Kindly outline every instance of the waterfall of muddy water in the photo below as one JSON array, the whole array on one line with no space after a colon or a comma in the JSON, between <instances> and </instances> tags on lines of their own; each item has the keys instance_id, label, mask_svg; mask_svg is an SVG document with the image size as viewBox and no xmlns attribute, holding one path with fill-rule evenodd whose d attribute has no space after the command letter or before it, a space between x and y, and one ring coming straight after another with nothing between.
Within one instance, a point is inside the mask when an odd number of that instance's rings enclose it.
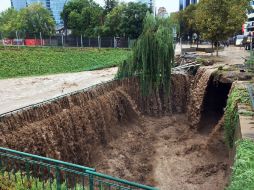
<instances>
[{"instance_id":1,"label":"waterfall of muddy water","mask_svg":"<svg viewBox=\"0 0 254 190\"><path fill-rule=\"evenodd\" d=\"M194 79L192 82L190 89L190 95L189 99L188 112L187 111L189 122L190 120L190 126L193 128L197 128L201 118L201 114L204 98L206 94L207 86L212 74L215 70L213 69L209 69L202 67L198 69L197 74L196 74Z\"/></svg>"},{"instance_id":2,"label":"waterfall of muddy water","mask_svg":"<svg viewBox=\"0 0 254 190\"><path fill-rule=\"evenodd\" d=\"M208 82L210 73L200 70L192 85L193 89L191 94L203 96L199 99L189 100L191 77L181 73L173 74L172 76L170 96L165 96L162 91L155 91L153 95L146 97L141 96L138 78L126 79L122 81L113 81L86 91L66 96L52 102L48 103L0 118L0 146L36 154L96 168L97 171L117 177L145 184L159 187L161 190L176 189L182 190L189 189L222 190L227 182L227 176L225 172L227 168L227 154L222 136L216 135L209 150L204 150L202 146L206 138L202 135L189 128L189 121L186 115L188 102L199 105L197 101L203 98L205 91L204 85ZM202 93L198 93L202 87Z\"/></svg>"},{"instance_id":3,"label":"waterfall of muddy water","mask_svg":"<svg viewBox=\"0 0 254 190\"><path fill-rule=\"evenodd\" d=\"M147 103L140 93L139 80L136 78L119 81L113 81L86 91L67 96L43 105L0 118L0 146L6 147L31 153L86 165L92 161L92 154L96 152L96 146L104 145L120 136L125 131L124 125L128 123L139 121L140 112L145 113L159 115L168 113L169 114L175 111L184 113L186 110L188 77L182 74L172 75L172 91L170 97L166 97L158 92L149 97L145 97L149 100ZM178 88L179 83L182 83Z\"/></svg>"},{"instance_id":4,"label":"waterfall of muddy water","mask_svg":"<svg viewBox=\"0 0 254 190\"><path fill-rule=\"evenodd\" d=\"M224 123L224 115L218 122L216 126L214 127L212 131L209 135L205 143L205 147L207 148L212 142L215 137L219 132L219 130L223 127Z\"/></svg>"},{"instance_id":5,"label":"waterfall of muddy water","mask_svg":"<svg viewBox=\"0 0 254 190\"><path fill-rule=\"evenodd\" d=\"M18 129L10 132L1 137L1 144L10 148L54 158L62 160L75 162L80 164L87 165L92 161L91 154L95 153L96 147L107 144L112 139L117 138L118 134L121 134L121 129L120 124L129 123L138 119L139 114L132 102L122 89L120 87L113 90L100 96L93 100L87 101L83 107L75 106L75 105L68 109L40 121L32 123L29 123ZM74 98L78 100L78 96Z\"/></svg>"}]
</instances>

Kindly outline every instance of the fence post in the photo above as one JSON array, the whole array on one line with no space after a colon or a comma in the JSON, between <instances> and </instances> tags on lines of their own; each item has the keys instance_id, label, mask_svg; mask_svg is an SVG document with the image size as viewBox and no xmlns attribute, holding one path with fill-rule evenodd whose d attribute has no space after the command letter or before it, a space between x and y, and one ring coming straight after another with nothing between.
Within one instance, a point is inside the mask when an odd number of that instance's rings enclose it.
<instances>
[{"instance_id":1,"label":"fence post","mask_svg":"<svg viewBox=\"0 0 254 190\"><path fill-rule=\"evenodd\" d=\"M57 190L61 190L61 186L60 175L60 171L58 166L56 166L56 182Z\"/></svg>"},{"instance_id":2,"label":"fence post","mask_svg":"<svg viewBox=\"0 0 254 190\"><path fill-rule=\"evenodd\" d=\"M41 47L42 45L42 35L40 31L40 37Z\"/></svg>"},{"instance_id":3,"label":"fence post","mask_svg":"<svg viewBox=\"0 0 254 190\"><path fill-rule=\"evenodd\" d=\"M19 48L19 41L18 36L18 32L16 30L16 36L18 48Z\"/></svg>"},{"instance_id":4,"label":"fence post","mask_svg":"<svg viewBox=\"0 0 254 190\"><path fill-rule=\"evenodd\" d=\"M81 34L81 47L83 47L83 36Z\"/></svg>"},{"instance_id":5,"label":"fence post","mask_svg":"<svg viewBox=\"0 0 254 190\"><path fill-rule=\"evenodd\" d=\"M62 33L62 47L64 47L64 38Z\"/></svg>"},{"instance_id":6,"label":"fence post","mask_svg":"<svg viewBox=\"0 0 254 190\"><path fill-rule=\"evenodd\" d=\"M98 48L101 48L101 40L99 35L98 38Z\"/></svg>"},{"instance_id":7,"label":"fence post","mask_svg":"<svg viewBox=\"0 0 254 190\"><path fill-rule=\"evenodd\" d=\"M91 46L90 41L90 37L89 40L89 48Z\"/></svg>"},{"instance_id":8,"label":"fence post","mask_svg":"<svg viewBox=\"0 0 254 190\"><path fill-rule=\"evenodd\" d=\"M128 48L130 48L130 38L128 36Z\"/></svg>"},{"instance_id":9,"label":"fence post","mask_svg":"<svg viewBox=\"0 0 254 190\"><path fill-rule=\"evenodd\" d=\"M89 190L94 190L94 181L93 176L91 173L89 176Z\"/></svg>"}]
</instances>

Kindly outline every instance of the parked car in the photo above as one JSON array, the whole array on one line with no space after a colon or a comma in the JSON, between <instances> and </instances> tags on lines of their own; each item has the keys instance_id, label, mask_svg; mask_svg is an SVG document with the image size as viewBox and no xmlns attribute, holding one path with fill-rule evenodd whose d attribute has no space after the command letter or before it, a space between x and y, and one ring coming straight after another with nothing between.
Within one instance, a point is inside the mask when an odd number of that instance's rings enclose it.
<instances>
[{"instance_id":1,"label":"parked car","mask_svg":"<svg viewBox=\"0 0 254 190\"><path fill-rule=\"evenodd\" d=\"M243 41L246 36L242 35L237 35L236 38L235 45L238 46L242 46L243 45Z\"/></svg>"}]
</instances>

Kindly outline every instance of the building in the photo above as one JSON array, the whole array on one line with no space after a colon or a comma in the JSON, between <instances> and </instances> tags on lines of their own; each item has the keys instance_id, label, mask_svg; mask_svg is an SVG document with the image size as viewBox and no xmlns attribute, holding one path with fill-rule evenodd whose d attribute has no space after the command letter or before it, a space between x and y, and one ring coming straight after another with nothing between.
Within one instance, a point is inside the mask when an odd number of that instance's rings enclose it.
<instances>
[{"instance_id":1,"label":"building","mask_svg":"<svg viewBox=\"0 0 254 190\"><path fill-rule=\"evenodd\" d=\"M169 16L167 11L165 7L160 7L158 10L157 16L163 18L167 18Z\"/></svg>"},{"instance_id":2,"label":"building","mask_svg":"<svg viewBox=\"0 0 254 190\"><path fill-rule=\"evenodd\" d=\"M254 31L254 0L251 0L250 3L251 7L252 5L252 10L249 11L247 15L248 19L244 24L243 27L243 31L242 31L244 35L248 35L251 31L252 34Z\"/></svg>"},{"instance_id":3,"label":"building","mask_svg":"<svg viewBox=\"0 0 254 190\"><path fill-rule=\"evenodd\" d=\"M27 0L11 0L11 7L17 9L15 10L19 10L27 6L26 1Z\"/></svg>"},{"instance_id":4,"label":"building","mask_svg":"<svg viewBox=\"0 0 254 190\"><path fill-rule=\"evenodd\" d=\"M62 11L65 4L68 0L11 0L11 3L12 7L18 10L25 7L30 4L33 3L40 3L51 12L54 19L57 25L59 26L63 25L63 20L62 22L61 17L60 15Z\"/></svg>"},{"instance_id":5,"label":"building","mask_svg":"<svg viewBox=\"0 0 254 190\"><path fill-rule=\"evenodd\" d=\"M183 10L184 9L191 4L195 4L198 3L199 0L179 0L179 10Z\"/></svg>"}]
</instances>

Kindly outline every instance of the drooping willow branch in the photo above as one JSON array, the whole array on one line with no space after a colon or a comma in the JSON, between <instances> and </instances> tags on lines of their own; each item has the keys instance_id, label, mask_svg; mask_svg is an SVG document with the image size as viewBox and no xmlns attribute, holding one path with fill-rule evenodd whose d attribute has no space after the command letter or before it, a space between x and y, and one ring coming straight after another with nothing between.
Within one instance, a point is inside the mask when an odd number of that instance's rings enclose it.
<instances>
[{"instance_id":1,"label":"drooping willow branch","mask_svg":"<svg viewBox=\"0 0 254 190\"><path fill-rule=\"evenodd\" d=\"M174 51L173 42L172 29L170 25L166 19L157 18L152 15L148 13L145 19L143 32L135 44L132 53L120 66L116 77L120 79L137 75L140 77L142 92L143 95L150 95L154 90L163 89L164 92L169 93L170 86L171 66L173 65L174 57Z\"/></svg>"}]
</instances>

